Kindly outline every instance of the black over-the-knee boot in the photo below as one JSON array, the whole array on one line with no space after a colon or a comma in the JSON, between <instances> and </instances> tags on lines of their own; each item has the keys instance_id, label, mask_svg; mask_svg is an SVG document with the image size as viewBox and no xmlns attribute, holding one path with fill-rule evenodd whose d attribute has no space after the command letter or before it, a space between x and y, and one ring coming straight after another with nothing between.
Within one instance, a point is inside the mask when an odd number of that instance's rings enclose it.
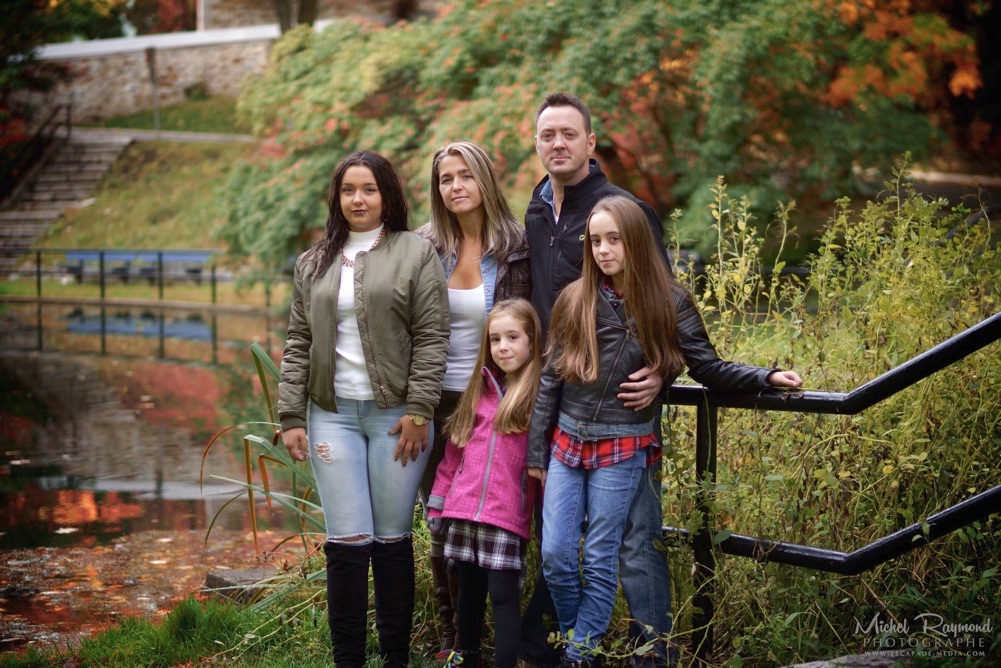
<instances>
[{"instance_id":1,"label":"black over-the-knee boot","mask_svg":"<svg viewBox=\"0 0 1001 668\"><path fill-rule=\"evenodd\" d=\"M400 540L382 543L374 542L372 549L372 561L377 630L379 636L380 654L385 662L385 668L405 668L409 662L410 648L415 592L415 580L412 538L408 536Z\"/></svg>"},{"instance_id":2,"label":"black over-the-knee boot","mask_svg":"<svg viewBox=\"0 0 1001 668\"><path fill-rule=\"evenodd\" d=\"M360 545L327 541L323 546L327 559L327 587L328 621L330 629L334 662L338 668L363 668L365 661L366 618L368 607L368 579L369 563L372 556L372 543Z\"/></svg>"}]
</instances>

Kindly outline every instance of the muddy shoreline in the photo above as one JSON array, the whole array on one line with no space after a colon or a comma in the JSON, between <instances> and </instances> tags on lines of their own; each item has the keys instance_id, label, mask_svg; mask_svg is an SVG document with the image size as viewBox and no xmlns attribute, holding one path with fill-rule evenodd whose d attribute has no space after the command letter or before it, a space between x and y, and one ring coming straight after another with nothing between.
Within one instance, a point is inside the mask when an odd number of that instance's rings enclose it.
<instances>
[{"instance_id":1,"label":"muddy shoreline","mask_svg":"<svg viewBox=\"0 0 1001 668\"><path fill-rule=\"evenodd\" d=\"M205 531L148 531L119 538L104 546L0 550L0 652L15 651L29 647L66 649L77 646L85 638L125 617L138 616L154 619L164 617L180 601L191 595L203 598L209 595L203 591L207 573L215 571L267 567L279 568L274 559L257 559L250 532L214 530L207 543ZM273 534L265 533L258 538L263 549L278 541Z\"/></svg>"}]
</instances>

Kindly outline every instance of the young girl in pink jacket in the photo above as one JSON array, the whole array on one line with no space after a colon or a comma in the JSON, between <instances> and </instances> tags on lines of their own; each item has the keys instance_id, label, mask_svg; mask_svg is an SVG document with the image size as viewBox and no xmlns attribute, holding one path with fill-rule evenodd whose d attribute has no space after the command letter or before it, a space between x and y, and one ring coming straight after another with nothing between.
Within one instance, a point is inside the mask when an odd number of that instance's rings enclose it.
<instances>
[{"instance_id":1,"label":"young girl in pink jacket","mask_svg":"<svg viewBox=\"0 0 1001 668\"><path fill-rule=\"evenodd\" d=\"M477 664L488 592L494 614L496 668L514 668L517 659L521 632L519 599L537 481L527 475L527 432L541 372L539 318L531 304L523 299L509 299L496 304L487 317L476 367L482 370L474 375L445 428L449 437L429 500L428 525L433 534L447 531L444 557L457 568L459 580L457 649L449 656L446 668L462 665L472 668Z\"/></svg>"}]
</instances>

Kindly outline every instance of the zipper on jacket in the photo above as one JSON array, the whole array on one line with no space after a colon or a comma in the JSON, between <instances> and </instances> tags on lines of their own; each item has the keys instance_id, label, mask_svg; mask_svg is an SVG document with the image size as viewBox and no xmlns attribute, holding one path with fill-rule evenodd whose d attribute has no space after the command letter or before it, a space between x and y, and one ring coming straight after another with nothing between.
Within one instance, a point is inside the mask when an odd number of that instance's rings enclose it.
<instances>
[{"instance_id":1,"label":"zipper on jacket","mask_svg":"<svg viewBox=\"0 0 1001 668\"><path fill-rule=\"evenodd\" d=\"M488 481L489 481L492 468L493 460L497 437L497 431L495 427L491 426L491 436L490 445L488 450L487 463L484 473L481 488L480 500L473 521L480 521L480 517L484 507L487 494ZM494 377L490 373L489 378L498 396L498 405L503 399L504 395L502 387Z\"/></svg>"},{"instance_id":2,"label":"zipper on jacket","mask_svg":"<svg viewBox=\"0 0 1001 668\"><path fill-rule=\"evenodd\" d=\"M481 493L479 503L473 521L479 522L484 508L488 489L488 482L490 478L490 474L492 469L493 460L497 437L496 428L491 431L491 438L488 452L487 465L485 469L481 489Z\"/></svg>"},{"instance_id":3,"label":"zipper on jacket","mask_svg":"<svg viewBox=\"0 0 1001 668\"><path fill-rule=\"evenodd\" d=\"M379 372L378 360L376 358L376 349L372 342L370 327L366 326L366 334L373 357L373 368L375 369L376 379L380 393L382 394L384 405L388 407L389 403L388 396ZM364 269L364 257L368 253L360 253L361 257L356 257L356 266L360 263ZM362 297L361 301L364 307L364 281L362 281Z\"/></svg>"},{"instance_id":4,"label":"zipper on jacket","mask_svg":"<svg viewBox=\"0 0 1001 668\"><path fill-rule=\"evenodd\" d=\"M594 422L598 422L598 417L608 391L611 382L614 375L614 371L617 367L623 351L628 343L632 333L628 327L625 327L625 338L621 341L612 364L611 370L596 407L593 417Z\"/></svg>"}]
</instances>

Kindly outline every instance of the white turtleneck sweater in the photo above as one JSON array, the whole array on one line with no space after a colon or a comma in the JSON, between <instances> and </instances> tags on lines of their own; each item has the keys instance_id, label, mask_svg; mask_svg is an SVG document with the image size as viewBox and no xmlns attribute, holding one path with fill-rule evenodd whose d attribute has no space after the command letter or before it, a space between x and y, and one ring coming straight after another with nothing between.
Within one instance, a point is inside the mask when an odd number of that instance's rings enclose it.
<instances>
[{"instance_id":1,"label":"white turtleneck sweater","mask_svg":"<svg viewBox=\"0 0 1001 668\"><path fill-rule=\"evenodd\" d=\"M335 396L356 400L373 400L374 396L364 356L355 308L354 269L341 263L341 278L336 311L337 315L336 368L334 382ZM377 229L366 232L349 232L348 239L343 249L343 255L354 262L359 252L368 252L384 228L380 225Z\"/></svg>"}]
</instances>

